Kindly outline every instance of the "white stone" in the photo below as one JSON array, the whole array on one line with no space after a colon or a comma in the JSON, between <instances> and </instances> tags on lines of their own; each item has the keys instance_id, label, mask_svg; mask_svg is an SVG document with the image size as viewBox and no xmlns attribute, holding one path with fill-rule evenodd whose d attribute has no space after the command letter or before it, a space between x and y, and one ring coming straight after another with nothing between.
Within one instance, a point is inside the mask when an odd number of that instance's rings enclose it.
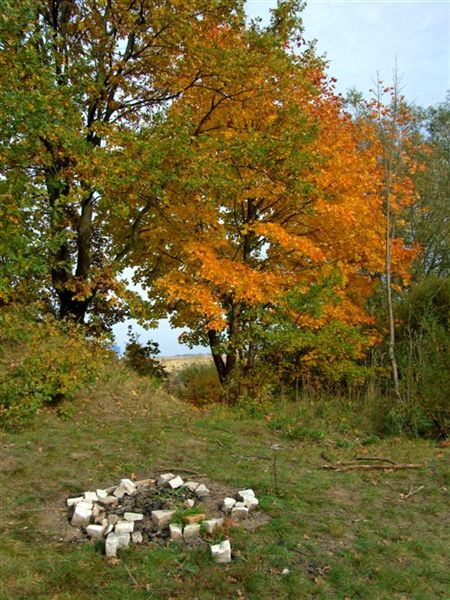
<instances>
[{"instance_id":1,"label":"white stone","mask_svg":"<svg viewBox=\"0 0 450 600\"><path fill-rule=\"evenodd\" d=\"M187 487L191 492L194 492L200 484L196 482L192 481L188 481L183 484L183 487Z\"/></svg>"},{"instance_id":2,"label":"white stone","mask_svg":"<svg viewBox=\"0 0 450 600\"><path fill-rule=\"evenodd\" d=\"M229 512L235 506L236 502L236 501L234 498L226 497L223 502L222 505L222 510L225 512Z\"/></svg>"},{"instance_id":3,"label":"white stone","mask_svg":"<svg viewBox=\"0 0 450 600\"><path fill-rule=\"evenodd\" d=\"M227 563L231 562L231 546L229 540L224 540L222 543L210 546L211 550L212 557L214 558L217 563Z\"/></svg>"},{"instance_id":4,"label":"white stone","mask_svg":"<svg viewBox=\"0 0 450 600\"><path fill-rule=\"evenodd\" d=\"M200 524L191 524L185 526L183 532L183 537L185 541L189 541L196 538L200 537L201 532L201 528Z\"/></svg>"},{"instance_id":5,"label":"white stone","mask_svg":"<svg viewBox=\"0 0 450 600\"><path fill-rule=\"evenodd\" d=\"M247 496L244 501L244 505L251 510L255 508L259 505L259 500L255 497Z\"/></svg>"},{"instance_id":6,"label":"white stone","mask_svg":"<svg viewBox=\"0 0 450 600\"><path fill-rule=\"evenodd\" d=\"M138 521L143 520L144 516L142 513L125 512L124 515L124 519L127 521Z\"/></svg>"},{"instance_id":7,"label":"white stone","mask_svg":"<svg viewBox=\"0 0 450 600\"><path fill-rule=\"evenodd\" d=\"M122 534L129 533L133 532L134 528L134 522L125 521L121 521L115 524L115 532L118 534Z\"/></svg>"},{"instance_id":8,"label":"white stone","mask_svg":"<svg viewBox=\"0 0 450 600\"><path fill-rule=\"evenodd\" d=\"M107 535L105 545L105 549L106 557L111 558L116 556L119 545L119 537L116 533L112 532Z\"/></svg>"},{"instance_id":9,"label":"white stone","mask_svg":"<svg viewBox=\"0 0 450 600\"><path fill-rule=\"evenodd\" d=\"M172 518L176 511L172 510L157 510L151 512L151 517L153 521L157 526L161 528L167 526L170 522Z\"/></svg>"},{"instance_id":10,"label":"white stone","mask_svg":"<svg viewBox=\"0 0 450 600\"><path fill-rule=\"evenodd\" d=\"M83 501L84 497L82 496L80 497L68 498L66 502L68 507L70 507L74 506Z\"/></svg>"},{"instance_id":11,"label":"white stone","mask_svg":"<svg viewBox=\"0 0 450 600\"><path fill-rule=\"evenodd\" d=\"M246 495L247 496L250 496L255 497L255 494L253 490L251 489L247 489L239 491L238 491L237 495L241 500L245 500Z\"/></svg>"},{"instance_id":12,"label":"white stone","mask_svg":"<svg viewBox=\"0 0 450 600\"><path fill-rule=\"evenodd\" d=\"M82 503L76 505L74 513L71 522L72 525L76 527L87 527L89 524L92 515L92 511L90 507L83 507L79 505Z\"/></svg>"},{"instance_id":13,"label":"white stone","mask_svg":"<svg viewBox=\"0 0 450 600\"><path fill-rule=\"evenodd\" d=\"M192 499L188 499L183 502L183 506L186 508L193 508L195 505L195 501Z\"/></svg>"},{"instance_id":14,"label":"white stone","mask_svg":"<svg viewBox=\"0 0 450 600\"><path fill-rule=\"evenodd\" d=\"M121 534L117 534L119 539L119 543L118 548L128 547L130 542L130 534L128 533L123 533Z\"/></svg>"},{"instance_id":15,"label":"white stone","mask_svg":"<svg viewBox=\"0 0 450 600\"><path fill-rule=\"evenodd\" d=\"M157 485L163 487L167 487L169 481L175 478L175 475L172 473L165 473L167 474L162 474L158 477L157 481Z\"/></svg>"},{"instance_id":16,"label":"white stone","mask_svg":"<svg viewBox=\"0 0 450 600\"><path fill-rule=\"evenodd\" d=\"M130 533L120 534L115 533L117 532L112 532L108 534L106 539L105 548L107 558L111 558L116 556L118 549L128 546L130 541Z\"/></svg>"},{"instance_id":17,"label":"white stone","mask_svg":"<svg viewBox=\"0 0 450 600\"><path fill-rule=\"evenodd\" d=\"M284 576L289 575L290 571L288 568L284 568L282 571L282 575Z\"/></svg>"},{"instance_id":18,"label":"white stone","mask_svg":"<svg viewBox=\"0 0 450 600\"><path fill-rule=\"evenodd\" d=\"M106 498L108 496L108 492L106 490L102 489L97 489L96 492L98 499L102 498Z\"/></svg>"},{"instance_id":19,"label":"white stone","mask_svg":"<svg viewBox=\"0 0 450 600\"><path fill-rule=\"evenodd\" d=\"M209 495L210 493L209 489L203 484L201 484L196 488L195 493L198 498L203 498Z\"/></svg>"},{"instance_id":20,"label":"white stone","mask_svg":"<svg viewBox=\"0 0 450 600\"><path fill-rule=\"evenodd\" d=\"M98 499L96 492L93 492L89 491L84 493L84 500L87 502L93 503L97 501Z\"/></svg>"},{"instance_id":21,"label":"white stone","mask_svg":"<svg viewBox=\"0 0 450 600\"><path fill-rule=\"evenodd\" d=\"M115 514L109 514L107 518L109 524L114 525L119 521L119 516Z\"/></svg>"},{"instance_id":22,"label":"white stone","mask_svg":"<svg viewBox=\"0 0 450 600\"><path fill-rule=\"evenodd\" d=\"M115 508L118 504L118 498L114 496L107 496L105 497L99 497L98 502L100 504L108 507Z\"/></svg>"},{"instance_id":23,"label":"white stone","mask_svg":"<svg viewBox=\"0 0 450 600\"><path fill-rule=\"evenodd\" d=\"M180 488L183 484L184 483L181 477L179 476L178 476L174 478L170 480L169 479L168 486L172 489L176 489Z\"/></svg>"},{"instance_id":24,"label":"white stone","mask_svg":"<svg viewBox=\"0 0 450 600\"><path fill-rule=\"evenodd\" d=\"M241 508L246 506L245 503L245 502L238 501L237 503L236 501L235 507L237 508Z\"/></svg>"},{"instance_id":25,"label":"white stone","mask_svg":"<svg viewBox=\"0 0 450 600\"><path fill-rule=\"evenodd\" d=\"M135 531L131 533L131 539L133 543L138 544L142 544L143 540L143 537L141 531Z\"/></svg>"},{"instance_id":26,"label":"white stone","mask_svg":"<svg viewBox=\"0 0 450 600\"><path fill-rule=\"evenodd\" d=\"M86 531L90 538L97 539L102 539L106 530L106 526L93 524L86 527Z\"/></svg>"},{"instance_id":27,"label":"white stone","mask_svg":"<svg viewBox=\"0 0 450 600\"><path fill-rule=\"evenodd\" d=\"M176 524L170 524L169 527L171 540L176 541L178 542L183 540L183 538L182 527Z\"/></svg>"},{"instance_id":28,"label":"white stone","mask_svg":"<svg viewBox=\"0 0 450 600\"><path fill-rule=\"evenodd\" d=\"M83 500L83 501L80 502L76 504L76 507L92 510L93 506L91 502L87 502Z\"/></svg>"},{"instance_id":29,"label":"white stone","mask_svg":"<svg viewBox=\"0 0 450 600\"><path fill-rule=\"evenodd\" d=\"M238 520L242 520L247 518L249 514L249 510L248 508L244 506L245 507L234 507L231 511L231 515L232 519Z\"/></svg>"},{"instance_id":30,"label":"white stone","mask_svg":"<svg viewBox=\"0 0 450 600\"><path fill-rule=\"evenodd\" d=\"M114 531L114 525L112 524L108 524L105 530L105 537L110 533Z\"/></svg>"},{"instance_id":31,"label":"white stone","mask_svg":"<svg viewBox=\"0 0 450 600\"><path fill-rule=\"evenodd\" d=\"M92 511L93 518L96 523L100 523L104 517L105 515L105 508L103 507L98 504L94 504Z\"/></svg>"},{"instance_id":32,"label":"white stone","mask_svg":"<svg viewBox=\"0 0 450 600\"><path fill-rule=\"evenodd\" d=\"M117 498L122 498L126 494L131 495L136 492L136 485L129 479L122 479L118 487L114 490L113 495Z\"/></svg>"},{"instance_id":33,"label":"white stone","mask_svg":"<svg viewBox=\"0 0 450 600\"><path fill-rule=\"evenodd\" d=\"M202 525L207 533L209 534L213 534L216 530L221 528L222 526L223 528L224 519L222 518L213 518L215 519L211 519L202 521Z\"/></svg>"}]
</instances>

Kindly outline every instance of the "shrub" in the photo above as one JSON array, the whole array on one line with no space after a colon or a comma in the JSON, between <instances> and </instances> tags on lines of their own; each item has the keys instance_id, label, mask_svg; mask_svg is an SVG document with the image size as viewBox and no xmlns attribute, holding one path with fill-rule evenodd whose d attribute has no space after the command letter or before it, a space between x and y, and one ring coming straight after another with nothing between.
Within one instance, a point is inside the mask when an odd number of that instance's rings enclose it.
<instances>
[{"instance_id":1,"label":"shrub","mask_svg":"<svg viewBox=\"0 0 450 600\"><path fill-rule=\"evenodd\" d=\"M222 398L223 391L219 381L216 369L213 364L194 364L182 370L175 376L172 386L173 391L182 399L200 406L215 402L219 402Z\"/></svg>"},{"instance_id":2,"label":"shrub","mask_svg":"<svg viewBox=\"0 0 450 600\"><path fill-rule=\"evenodd\" d=\"M389 430L397 432L401 430L417 435L438 435L445 436L450 433L450 412L448 400L448 382L450 378L450 362L448 358L450 353L450 278L439 278L432 276L424 279L411 288L400 307L399 313L402 322L398 329L398 358L401 380L401 389L404 402L393 407L387 416L386 425Z\"/></svg>"},{"instance_id":3,"label":"shrub","mask_svg":"<svg viewBox=\"0 0 450 600\"><path fill-rule=\"evenodd\" d=\"M1 308L0 315L0 419L4 425L12 427L17 426L33 416L44 405L55 405L64 399L70 399L81 388L94 382L99 374L102 354L105 352L99 343L86 340L82 327L66 322L57 320L41 313L38 306L34 305L26 308L9 306Z\"/></svg>"},{"instance_id":4,"label":"shrub","mask_svg":"<svg viewBox=\"0 0 450 600\"><path fill-rule=\"evenodd\" d=\"M129 332L129 341L126 346L123 358L126 365L140 375L146 377L165 378L167 374L163 366L155 357L160 353L158 343L149 340L145 345L141 344L137 335Z\"/></svg>"}]
</instances>

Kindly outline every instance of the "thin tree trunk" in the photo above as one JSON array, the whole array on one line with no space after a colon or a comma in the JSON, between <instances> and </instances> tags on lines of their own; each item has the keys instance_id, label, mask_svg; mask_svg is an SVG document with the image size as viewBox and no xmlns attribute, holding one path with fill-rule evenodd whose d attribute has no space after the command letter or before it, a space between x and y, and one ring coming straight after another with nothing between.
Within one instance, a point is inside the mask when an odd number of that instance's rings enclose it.
<instances>
[{"instance_id":1,"label":"thin tree trunk","mask_svg":"<svg viewBox=\"0 0 450 600\"><path fill-rule=\"evenodd\" d=\"M391 367L394 390L395 393L398 397L400 395L399 386L398 369L395 351L395 325L392 296L392 283L391 278L392 272L391 270L392 256L391 215L390 198L390 188L389 181L387 181L386 200L386 276L387 298L388 309L389 331L389 356Z\"/></svg>"},{"instance_id":2,"label":"thin tree trunk","mask_svg":"<svg viewBox=\"0 0 450 600\"><path fill-rule=\"evenodd\" d=\"M382 147L385 179L384 184L386 228L385 274L386 278L386 293L388 312L389 334L388 352L391 368L393 385L396 396L400 397L398 370L395 349L395 325L392 294L392 237L393 225L391 189L395 168L398 163L399 152L398 125L399 82L397 73L395 70L392 102L390 120L386 123L380 112L378 117ZM381 111L382 99L382 93L380 80L378 75L378 86L377 90L378 110Z\"/></svg>"}]
</instances>

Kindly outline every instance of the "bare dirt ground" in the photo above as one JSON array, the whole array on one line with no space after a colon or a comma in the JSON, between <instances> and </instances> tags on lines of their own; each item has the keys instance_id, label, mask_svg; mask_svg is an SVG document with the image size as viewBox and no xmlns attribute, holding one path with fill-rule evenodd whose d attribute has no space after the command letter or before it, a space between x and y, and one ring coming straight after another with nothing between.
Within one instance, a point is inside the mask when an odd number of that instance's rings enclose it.
<instances>
[{"instance_id":1,"label":"bare dirt ground","mask_svg":"<svg viewBox=\"0 0 450 600\"><path fill-rule=\"evenodd\" d=\"M159 358L159 362L163 365L165 369L169 374L172 373L177 372L191 366L198 364L204 365L207 364L212 364L212 358L210 354L197 354L193 355L179 355Z\"/></svg>"}]
</instances>

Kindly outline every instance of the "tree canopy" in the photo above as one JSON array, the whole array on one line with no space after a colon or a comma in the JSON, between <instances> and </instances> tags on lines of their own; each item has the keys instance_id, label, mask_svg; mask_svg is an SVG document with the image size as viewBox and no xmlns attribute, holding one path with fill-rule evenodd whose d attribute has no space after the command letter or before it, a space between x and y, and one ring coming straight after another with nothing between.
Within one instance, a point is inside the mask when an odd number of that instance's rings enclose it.
<instances>
[{"instance_id":1,"label":"tree canopy","mask_svg":"<svg viewBox=\"0 0 450 600\"><path fill-rule=\"evenodd\" d=\"M94 334L130 314L149 321L166 316L187 330L184 341L210 345L221 382L228 383L237 370L251 370L259 359L291 352L295 366L324 363L338 373L338 364L361 361L368 349L386 333L369 311L368 300L380 284L390 292L409 282L409 269L420 243L425 248L420 269L439 274L448 272L447 222L438 219L447 198L445 188L448 110L443 106L428 112L429 137L424 141L403 103L386 105L380 98L364 106L355 117L338 94L312 44L304 42L299 1L280 1L268 26L246 20L241 0L151 2L146 0L5 0L0 11L0 190L2 194L0 256L0 303L38 299L54 315L87 324ZM129 267L148 293L147 303L129 291L120 274Z\"/></svg>"}]
</instances>

